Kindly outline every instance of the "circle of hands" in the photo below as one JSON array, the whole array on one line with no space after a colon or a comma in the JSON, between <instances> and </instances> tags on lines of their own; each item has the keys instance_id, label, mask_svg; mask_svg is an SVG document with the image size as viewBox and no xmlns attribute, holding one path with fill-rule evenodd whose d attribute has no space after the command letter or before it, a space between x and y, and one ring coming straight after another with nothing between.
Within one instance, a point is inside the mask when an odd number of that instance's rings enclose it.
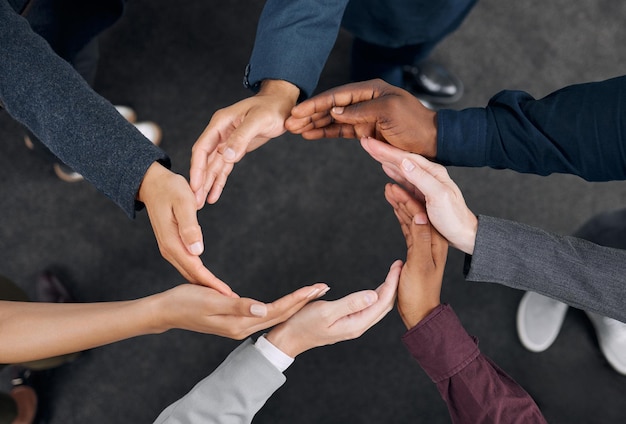
<instances>
[{"instance_id":1,"label":"circle of hands","mask_svg":"<svg viewBox=\"0 0 626 424\"><path fill-rule=\"evenodd\" d=\"M298 91L286 85L263 85L259 93L216 112L205 130L193 146L189 182L159 165L145 176L144 183L151 178L160 178L160 184L142 184L138 198L145 203L162 254L191 284L183 284L163 293L183 307L177 307L173 317L160 329L181 328L238 339L273 326L266 338L292 358L311 348L358 337L383 318L393 307L397 298L397 309L407 328L412 328L440 304L441 285L449 245L469 254L473 253L478 219L466 205L461 192L444 167L429 160L436 156L436 113L426 108L410 93L379 80L373 80L334 88L296 105ZM234 167L246 154L287 131L311 140L322 138L356 138L371 157L380 163L384 172L395 182L385 185L385 196L398 221L407 246L406 260L393 262L383 283L375 289L356 292L334 301L317 300L330 289L325 283L319 283L301 288L271 303L240 297L204 266L200 258L203 248L202 232L197 220L197 212L206 202L212 204L217 202Z\"/></svg>"}]
</instances>

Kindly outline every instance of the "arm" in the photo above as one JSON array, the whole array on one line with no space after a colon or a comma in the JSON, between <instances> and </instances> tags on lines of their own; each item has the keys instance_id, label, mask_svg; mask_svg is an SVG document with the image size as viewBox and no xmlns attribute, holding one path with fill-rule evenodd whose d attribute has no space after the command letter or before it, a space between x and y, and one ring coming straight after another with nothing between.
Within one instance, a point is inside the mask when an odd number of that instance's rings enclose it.
<instances>
[{"instance_id":1,"label":"arm","mask_svg":"<svg viewBox=\"0 0 626 424\"><path fill-rule=\"evenodd\" d=\"M545 419L535 402L528 393L494 363L480 352L476 339L469 336L449 305L440 305L416 326L409 330L402 338L403 342L412 355L436 385L449 410L453 423L546 423Z\"/></svg>"},{"instance_id":2,"label":"arm","mask_svg":"<svg viewBox=\"0 0 626 424\"><path fill-rule=\"evenodd\" d=\"M444 164L463 166L487 166L495 168L507 168L521 172L545 175L552 173L565 173L577 175L589 181L626 180L626 153L624 147L626 143L626 125L621 118L621 112L626 106L626 76L599 82L568 86L537 101L524 91L503 91L492 98L485 109L468 109L461 111L446 110L438 112L438 127L437 158Z\"/></svg>"},{"instance_id":3,"label":"arm","mask_svg":"<svg viewBox=\"0 0 626 424\"><path fill-rule=\"evenodd\" d=\"M260 18L251 59L246 71L245 84L258 94L216 112L206 128L193 146L190 173L190 183L195 194L198 208L202 207L205 202L212 204L217 202L235 163L239 162L246 154L285 132L284 123L298 99L311 95L317 84L318 79L336 39L347 0L334 1L328 0L271 0L266 3Z\"/></svg>"},{"instance_id":4,"label":"arm","mask_svg":"<svg viewBox=\"0 0 626 424\"><path fill-rule=\"evenodd\" d=\"M284 366L280 369L248 340L234 351L213 373L199 383L185 396L164 410L154 424L201 423L236 424L251 422L254 416L267 400L285 381L282 371ZM312 348L336 343L358 337L383 318L393 305L402 263L398 261L393 264L385 281L375 290L369 290L353 293L341 299L329 302L321 301L313 302L286 321L270 331L266 338L268 342L284 354L292 358Z\"/></svg>"},{"instance_id":5,"label":"arm","mask_svg":"<svg viewBox=\"0 0 626 424\"><path fill-rule=\"evenodd\" d=\"M443 109L435 113L425 108L403 90L394 88L379 80L341 86L322 93L296 106L285 125L287 129L308 139L327 137L345 137L350 138L375 137L404 150L436 159L445 165L508 168L519 172L539 174L566 173L577 175L589 181L626 180L626 135L626 125L620 114L626 106L626 76L603 81L569 86L538 100L521 91L503 91L493 97L486 108L470 108L459 111Z\"/></svg>"},{"instance_id":6,"label":"arm","mask_svg":"<svg viewBox=\"0 0 626 424\"><path fill-rule=\"evenodd\" d=\"M318 284L300 289L270 304L264 304L252 299L227 297L210 288L189 284L183 284L167 291L137 300L116 302L61 304L0 301L0 363L17 363L50 357L100 346L140 335L161 333L176 328L240 339L286 320L328 286L324 284Z\"/></svg>"},{"instance_id":7,"label":"arm","mask_svg":"<svg viewBox=\"0 0 626 424\"><path fill-rule=\"evenodd\" d=\"M601 246L575 237L558 235L517 222L481 215L479 219L473 256L467 258L467 272L466 277L468 281L493 282L517 289L537 292L562 301L577 308L587 310L625 322L626 318L624 287L624 276L626 272L626 250Z\"/></svg>"},{"instance_id":8,"label":"arm","mask_svg":"<svg viewBox=\"0 0 626 424\"><path fill-rule=\"evenodd\" d=\"M519 385L479 351L476 341L467 334L450 306L440 304L441 288L447 253L447 242L427 221L425 205L413 198L396 186L388 185L385 190L385 196L394 209L407 243L407 260L402 270L398 292L398 310L408 332L401 338L411 353L436 385L447 404L453 423L546 423L534 401Z\"/></svg>"},{"instance_id":9,"label":"arm","mask_svg":"<svg viewBox=\"0 0 626 424\"><path fill-rule=\"evenodd\" d=\"M230 288L204 267L199 256L203 250L202 235L196 217L195 199L190 189L182 177L168 170L169 160L164 152L147 140L136 128L121 117L110 103L95 93L65 60L56 55L45 41L33 32L27 21L14 12L4 0L0 1L0 58L0 102L13 117L28 127L61 160L80 173L133 218L142 201L147 207L156 238L163 256L189 281L213 287L226 294L232 294Z\"/></svg>"},{"instance_id":10,"label":"arm","mask_svg":"<svg viewBox=\"0 0 626 424\"><path fill-rule=\"evenodd\" d=\"M72 67L52 51L48 43L32 31L27 21L13 11L6 1L1 0L0 8L0 58L0 102L12 117L26 126L60 159L82 175L132 217L139 206L136 201L136 195L144 175L151 164L157 160L169 167L169 160L164 152L152 144L131 124L125 121L110 103L94 92Z\"/></svg>"},{"instance_id":11,"label":"arm","mask_svg":"<svg viewBox=\"0 0 626 424\"><path fill-rule=\"evenodd\" d=\"M472 257L467 279L471 281L495 282L519 289L536 291L577 307L621 320L626 320L624 312L623 276L625 271L626 255L623 250L604 247L576 238L559 236L519 223L482 216L478 219L468 208L459 189L442 166L431 162L420 156L404 152L380 141L369 139L362 142L363 146L374 158L382 163L387 174L425 200L429 220L451 244ZM399 187L393 187L394 196L406 202L410 195Z\"/></svg>"}]
</instances>

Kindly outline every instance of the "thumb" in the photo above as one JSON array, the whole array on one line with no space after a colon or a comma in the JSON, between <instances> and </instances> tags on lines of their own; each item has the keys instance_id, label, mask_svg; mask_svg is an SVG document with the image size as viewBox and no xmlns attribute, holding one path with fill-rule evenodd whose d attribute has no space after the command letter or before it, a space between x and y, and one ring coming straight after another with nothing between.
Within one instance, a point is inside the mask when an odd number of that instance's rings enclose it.
<instances>
[{"instance_id":1,"label":"thumb","mask_svg":"<svg viewBox=\"0 0 626 424\"><path fill-rule=\"evenodd\" d=\"M360 124L375 124L384 118L386 113L385 98L377 98L372 100L366 101L343 107L339 106L333 107L331 110L331 115L336 122L353 125Z\"/></svg>"},{"instance_id":2,"label":"thumb","mask_svg":"<svg viewBox=\"0 0 626 424\"><path fill-rule=\"evenodd\" d=\"M213 315L227 315L247 317L265 317L267 314L267 305L261 302L248 298L236 298L220 295L218 297L214 297L214 303L212 309Z\"/></svg>"},{"instance_id":3,"label":"thumb","mask_svg":"<svg viewBox=\"0 0 626 424\"><path fill-rule=\"evenodd\" d=\"M195 205L195 198L192 194L187 201L174 202L173 207L174 218L178 225L179 236L187 249L192 255L198 256L202 254L204 250L203 237L201 229L197 219L197 211Z\"/></svg>"},{"instance_id":4,"label":"thumb","mask_svg":"<svg viewBox=\"0 0 626 424\"><path fill-rule=\"evenodd\" d=\"M228 163L237 163L245 155L247 148L251 141L258 136L262 129L256 124L252 124L255 120L248 117L244 121L229 137L221 153L225 162Z\"/></svg>"}]
</instances>

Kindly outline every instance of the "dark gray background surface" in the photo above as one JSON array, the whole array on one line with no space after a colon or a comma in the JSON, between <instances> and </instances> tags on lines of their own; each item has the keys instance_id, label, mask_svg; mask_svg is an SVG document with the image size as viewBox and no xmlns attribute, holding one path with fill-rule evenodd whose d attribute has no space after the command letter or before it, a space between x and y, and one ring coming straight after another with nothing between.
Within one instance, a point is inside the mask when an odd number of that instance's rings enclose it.
<instances>
[{"instance_id":1,"label":"dark gray background surface","mask_svg":"<svg viewBox=\"0 0 626 424\"><path fill-rule=\"evenodd\" d=\"M269 302L308 283L325 280L332 288L328 300L380 284L393 260L404 257L404 242L393 213L382 196L386 178L377 164L352 140L307 141L287 134L246 156L231 175L221 201L198 212L206 243L205 264L240 294ZM162 147L172 156L174 170L188 176L190 149L215 111L248 95L241 82L253 41L262 0L192 1L137 0L130 3L122 21L102 37L97 90L114 103L132 105L141 119L158 121L164 132ZM4 259L0 271L32 294L37 273L51 263L65 267L71 276L70 290L82 302L130 299L161 291L183 281L176 271L160 256L145 211L132 221L88 183L67 184L55 178L50 165L24 148L21 129L5 114L0 114L0 134L4 151L0 158L0 254ZM570 2L566 0L509 2L482 0L459 30L441 44L433 56L457 72L466 84L466 95L454 108L482 106L501 89L522 89L539 98L565 85L622 75L626 64L625 3L610 0ZM570 310L558 340L543 354L527 352L519 343L515 328L515 312L522 293L499 285L465 282L462 273L463 255L451 250L445 278L443 300L452 304L469 332L479 338L482 349L531 393L551 423L620 423L626 421L626 379L612 370L600 353L592 326L581 311ZM383 321L358 340L307 352L286 372L288 380L255 418L257 423L449 423L447 410L434 386L400 343L403 327L394 310ZM180 330L157 336L146 336L86 352L75 362L47 373L40 378L42 408L49 424L150 423L163 408L187 392L201 378L212 371L239 342ZM508 218L567 235L596 213L626 206L626 182L591 184L571 176L538 177L497 170L449 168L473 212ZM342 31L321 80L320 89L347 82L350 35Z\"/></svg>"}]
</instances>

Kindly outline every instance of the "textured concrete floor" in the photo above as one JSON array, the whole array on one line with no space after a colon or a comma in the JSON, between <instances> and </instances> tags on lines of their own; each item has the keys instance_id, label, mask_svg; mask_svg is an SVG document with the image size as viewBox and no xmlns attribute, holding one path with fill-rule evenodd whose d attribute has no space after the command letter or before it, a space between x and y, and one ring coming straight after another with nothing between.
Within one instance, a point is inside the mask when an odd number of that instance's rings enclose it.
<instances>
[{"instance_id":1,"label":"textured concrete floor","mask_svg":"<svg viewBox=\"0 0 626 424\"><path fill-rule=\"evenodd\" d=\"M270 301L312 281L327 281L331 286L330 299L380 283L393 259L404 257L403 238L381 193L387 178L354 141L338 140L308 142L287 134L249 155L236 168L219 203L199 211L207 247L203 258L208 267L244 295ZM191 147L214 111L248 95L240 83L252 44L262 0L186 1L185 7L163 0L136 0L129 3L127 17L102 38L102 58L96 89L110 100L134 106L140 118L158 121L164 132L163 148L171 155L175 170L187 176ZM24 149L19 127L5 115L0 115L0 135L4 151L0 156L1 272L32 293L35 274L50 263L64 266L72 277L70 288L79 301L103 301L135 298L166 289L182 279L160 256L145 212L132 221L87 183L69 185L56 179L49 165ZM482 106L501 89L522 89L539 98L567 84L602 79L622 74L626 64L625 4L611 0L571 2L565 0L512 2L481 0L458 31L442 43L433 56L456 71L466 83L466 95L455 108ZM571 309L556 344L543 354L530 353L519 344L515 330L515 312L522 292L495 285L465 283L461 274L462 255L451 250L442 299L452 304L469 331L481 339L480 347L534 396L550 423L620 423L626 421L626 379L611 370L599 352L592 327L581 312ZM286 374L289 379L254 420L260 423L449 423L447 410L431 382L401 346L402 324L394 312L359 340L314 350L301 356ZM238 342L175 330L161 336L148 336L85 352L76 362L40 376L41 398L48 423L147 423L219 364ZM626 182L592 184L570 176L539 177L495 170L450 168L472 211L516 220L567 235L598 211L619 208L626 204ZM325 88L347 82L350 35L342 31L319 86Z\"/></svg>"}]
</instances>

